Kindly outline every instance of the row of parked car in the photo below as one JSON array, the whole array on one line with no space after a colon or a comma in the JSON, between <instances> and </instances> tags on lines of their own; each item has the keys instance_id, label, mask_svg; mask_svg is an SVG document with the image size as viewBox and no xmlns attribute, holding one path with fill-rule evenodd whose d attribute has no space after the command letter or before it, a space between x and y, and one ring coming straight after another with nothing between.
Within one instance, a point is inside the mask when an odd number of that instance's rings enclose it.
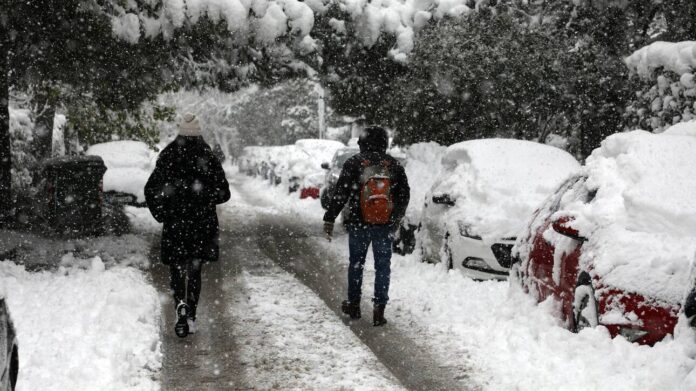
<instances>
[{"instance_id":1,"label":"row of parked car","mask_svg":"<svg viewBox=\"0 0 696 391\"><path fill-rule=\"evenodd\" d=\"M424 261L444 264L476 280L505 280L512 273L513 279L540 302L552 298L562 304L560 315L568 328L575 331L599 325L605 326L613 336L620 335L635 343L653 344L672 333L683 308L696 308L696 303L685 302L696 276L692 266L696 254L696 179L691 179L696 169L696 125L677 127L660 135L639 131L612 135L581 165L573 156L558 148L527 141L500 139L472 140L449 146L442 154L435 179L421 173L409 173L409 159L401 156L413 187L429 186L424 199L412 199L412 205L421 210L419 217L407 219L399 231L396 251L409 252L418 247ZM307 160L305 175L299 182L302 196L320 197L324 208L344 162L359 150L354 146L336 146L332 158L317 164L322 159ZM263 158L254 163L257 171L250 170L249 160L239 164L250 174L263 175ZM265 163L271 173L280 165L271 158ZM323 181L303 179L323 177ZM289 182L290 174L279 183Z\"/></svg>"}]
</instances>

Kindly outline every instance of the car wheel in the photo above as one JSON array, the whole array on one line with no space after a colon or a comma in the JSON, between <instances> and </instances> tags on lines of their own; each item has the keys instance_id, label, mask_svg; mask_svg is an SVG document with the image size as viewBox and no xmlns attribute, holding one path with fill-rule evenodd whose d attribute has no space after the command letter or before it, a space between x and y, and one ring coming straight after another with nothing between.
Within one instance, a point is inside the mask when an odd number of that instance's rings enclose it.
<instances>
[{"instance_id":1,"label":"car wheel","mask_svg":"<svg viewBox=\"0 0 696 391\"><path fill-rule=\"evenodd\" d=\"M597 303L595 298L590 276L585 272L583 272L578 279L575 290L573 305L573 331L578 332L585 328L598 326L598 314Z\"/></svg>"}]
</instances>

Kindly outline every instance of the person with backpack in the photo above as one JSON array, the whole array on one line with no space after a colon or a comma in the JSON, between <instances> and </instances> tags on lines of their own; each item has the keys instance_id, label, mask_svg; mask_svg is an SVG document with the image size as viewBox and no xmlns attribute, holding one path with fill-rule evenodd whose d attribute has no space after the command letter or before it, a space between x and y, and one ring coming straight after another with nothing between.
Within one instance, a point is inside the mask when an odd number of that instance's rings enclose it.
<instances>
[{"instance_id":1,"label":"person with backpack","mask_svg":"<svg viewBox=\"0 0 696 391\"><path fill-rule=\"evenodd\" d=\"M360 152L345 162L324 216L324 231L328 239L332 238L335 219L347 203L347 212L344 216L344 221L349 238L348 299L342 302L342 312L354 319L361 318L360 304L364 264L369 245L372 244L375 267L375 278L373 302L373 326L384 326L387 322L383 314L387 303L390 280L390 266L394 233L398 228L408 206L410 195L410 189L405 171L398 161L386 153L388 142L387 132L379 126L369 126L362 131L358 141Z\"/></svg>"},{"instance_id":2,"label":"person with backpack","mask_svg":"<svg viewBox=\"0 0 696 391\"><path fill-rule=\"evenodd\" d=\"M177 320L175 326L176 335L183 338L194 332L198 300L201 289L201 268L204 263L219 260L219 228L215 205L226 202L230 197L229 186L220 162L208 144L202 138L199 122L193 114L185 114L180 124L178 136L159 154L155 169L145 185L146 203L154 218L163 224L161 243L161 261L170 267L170 284L173 294Z\"/></svg>"}]
</instances>

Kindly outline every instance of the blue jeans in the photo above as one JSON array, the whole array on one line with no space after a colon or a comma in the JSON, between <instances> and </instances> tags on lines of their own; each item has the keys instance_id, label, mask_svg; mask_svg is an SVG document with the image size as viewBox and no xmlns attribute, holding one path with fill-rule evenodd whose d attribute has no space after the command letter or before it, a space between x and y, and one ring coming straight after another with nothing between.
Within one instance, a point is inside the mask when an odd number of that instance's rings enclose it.
<instances>
[{"instance_id":1,"label":"blue jeans","mask_svg":"<svg viewBox=\"0 0 696 391\"><path fill-rule=\"evenodd\" d=\"M389 299L388 295L390 280L390 265L392 250L391 228L387 225L381 226L351 226L347 227L349 238L349 251L348 288L348 301L353 302L359 302L361 298L361 292L365 260L370 243L372 243L373 253L375 264L375 279L373 303L379 305L387 304Z\"/></svg>"}]
</instances>

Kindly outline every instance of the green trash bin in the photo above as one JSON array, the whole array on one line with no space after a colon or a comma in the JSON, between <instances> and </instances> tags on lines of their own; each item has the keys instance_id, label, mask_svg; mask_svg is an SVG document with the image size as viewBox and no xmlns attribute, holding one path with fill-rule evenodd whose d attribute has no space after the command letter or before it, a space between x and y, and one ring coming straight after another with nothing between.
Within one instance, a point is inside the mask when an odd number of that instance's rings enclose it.
<instances>
[{"instance_id":1,"label":"green trash bin","mask_svg":"<svg viewBox=\"0 0 696 391\"><path fill-rule=\"evenodd\" d=\"M44 204L45 216L49 229L57 233L72 235L97 235L103 233L103 220L102 216L103 198L102 182L106 167L101 157L97 156L70 156L50 159L43 163L42 178L44 182L45 196Z\"/></svg>"}]
</instances>

